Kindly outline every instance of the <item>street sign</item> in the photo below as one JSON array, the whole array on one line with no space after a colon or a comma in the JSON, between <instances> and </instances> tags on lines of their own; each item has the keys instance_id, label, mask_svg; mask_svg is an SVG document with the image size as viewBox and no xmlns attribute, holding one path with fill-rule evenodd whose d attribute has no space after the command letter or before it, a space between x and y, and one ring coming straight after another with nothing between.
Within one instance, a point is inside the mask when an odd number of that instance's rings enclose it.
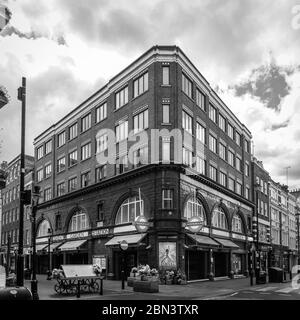
<instances>
[{"instance_id":1,"label":"street sign","mask_svg":"<svg viewBox=\"0 0 300 320\"><path fill-rule=\"evenodd\" d=\"M120 249L124 251L126 251L128 248L128 244L126 240L122 240L120 243Z\"/></svg>"},{"instance_id":2,"label":"street sign","mask_svg":"<svg viewBox=\"0 0 300 320\"><path fill-rule=\"evenodd\" d=\"M194 217L189 218L187 224L186 223L186 228L190 231L194 233L196 233L198 232L203 228L204 222L202 218L198 216L192 216Z\"/></svg>"},{"instance_id":3,"label":"street sign","mask_svg":"<svg viewBox=\"0 0 300 320\"><path fill-rule=\"evenodd\" d=\"M138 232L143 233L147 232L147 231L150 226L150 224L145 216L141 215L137 217L133 223L133 224Z\"/></svg>"}]
</instances>

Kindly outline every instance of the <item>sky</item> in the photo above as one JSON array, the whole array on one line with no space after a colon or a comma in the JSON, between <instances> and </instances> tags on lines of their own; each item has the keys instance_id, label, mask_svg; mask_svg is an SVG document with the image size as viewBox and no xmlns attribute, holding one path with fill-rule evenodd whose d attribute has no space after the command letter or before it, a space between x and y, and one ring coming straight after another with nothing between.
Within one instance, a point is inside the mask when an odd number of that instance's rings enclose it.
<instances>
[{"instance_id":1,"label":"sky","mask_svg":"<svg viewBox=\"0 0 300 320\"><path fill-rule=\"evenodd\" d=\"M154 45L179 45L228 106L249 129L253 136L254 156L263 161L264 167L275 181L287 184L287 166L289 189L300 188L300 90L300 0L195 0L191 1L167 0L39 0L0 0L0 30L3 6L8 7L11 13L10 21L0 33L0 85L5 86L11 98L10 103L0 110L0 162L4 160L11 161L20 151L20 102L16 99L17 89L21 84L22 75L27 78L27 108L26 153L33 154L33 141L35 137L73 109L144 52Z\"/></svg>"}]
</instances>

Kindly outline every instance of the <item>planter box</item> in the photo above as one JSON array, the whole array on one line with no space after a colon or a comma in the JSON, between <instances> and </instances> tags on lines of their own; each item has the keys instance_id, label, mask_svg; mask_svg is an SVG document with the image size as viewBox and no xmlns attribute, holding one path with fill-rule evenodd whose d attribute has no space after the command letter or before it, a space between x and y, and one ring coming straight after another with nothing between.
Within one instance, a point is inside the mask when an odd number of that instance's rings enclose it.
<instances>
[{"instance_id":1,"label":"planter box","mask_svg":"<svg viewBox=\"0 0 300 320\"><path fill-rule=\"evenodd\" d=\"M133 281L133 290L136 292L156 293L160 292L159 291L159 282L157 281L146 281L137 280Z\"/></svg>"},{"instance_id":2,"label":"planter box","mask_svg":"<svg viewBox=\"0 0 300 320\"><path fill-rule=\"evenodd\" d=\"M132 287L133 287L133 285L134 281L141 280L141 276L131 277L131 276L127 278L127 286Z\"/></svg>"}]
</instances>

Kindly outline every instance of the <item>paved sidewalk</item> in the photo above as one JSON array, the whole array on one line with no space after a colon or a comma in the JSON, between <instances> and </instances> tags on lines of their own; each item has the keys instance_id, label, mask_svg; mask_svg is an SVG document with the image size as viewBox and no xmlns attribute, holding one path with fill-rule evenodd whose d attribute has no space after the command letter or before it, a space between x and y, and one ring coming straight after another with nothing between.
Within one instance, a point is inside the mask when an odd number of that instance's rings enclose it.
<instances>
[{"instance_id":1,"label":"paved sidewalk","mask_svg":"<svg viewBox=\"0 0 300 320\"><path fill-rule=\"evenodd\" d=\"M125 282L125 290L121 289L121 281L105 280L103 282L103 297L99 293L93 294L81 294L80 299L85 300L142 300L146 299L157 300L172 300L181 299L185 300L198 299L210 299L216 297L222 298L239 291L257 287L263 288L271 284L254 286L250 287L250 278L242 278L238 279L231 279L211 281L204 281L189 283L186 285L159 285L159 293L153 293L151 294L134 292L132 287L128 287ZM58 295L54 290L54 285L56 284L56 280L46 280L47 276L45 275L38 275L38 291L40 300L70 300L79 299L74 295ZM30 281L26 280L24 285L30 288ZM279 285L285 286L288 284L284 283Z\"/></svg>"}]
</instances>

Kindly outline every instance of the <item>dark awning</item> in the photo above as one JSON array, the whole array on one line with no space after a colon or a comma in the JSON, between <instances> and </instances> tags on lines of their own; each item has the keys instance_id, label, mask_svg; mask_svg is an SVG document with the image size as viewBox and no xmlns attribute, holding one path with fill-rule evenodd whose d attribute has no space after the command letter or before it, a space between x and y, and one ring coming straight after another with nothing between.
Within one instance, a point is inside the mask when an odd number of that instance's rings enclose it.
<instances>
[{"instance_id":1,"label":"dark awning","mask_svg":"<svg viewBox=\"0 0 300 320\"><path fill-rule=\"evenodd\" d=\"M72 241L68 241L61 245L59 248L61 251L69 251L76 250L80 249L81 246L86 243L87 239L83 240L78 240Z\"/></svg>"},{"instance_id":2,"label":"dark awning","mask_svg":"<svg viewBox=\"0 0 300 320\"><path fill-rule=\"evenodd\" d=\"M239 249L240 247L236 244L230 240L227 239L213 238L224 247L231 248Z\"/></svg>"},{"instance_id":3,"label":"dark awning","mask_svg":"<svg viewBox=\"0 0 300 320\"><path fill-rule=\"evenodd\" d=\"M187 235L199 244L211 246L219 246L219 244L211 238L207 236L201 235L187 234Z\"/></svg>"},{"instance_id":4,"label":"dark awning","mask_svg":"<svg viewBox=\"0 0 300 320\"><path fill-rule=\"evenodd\" d=\"M105 245L106 246L108 246L119 245L121 241L125 240L129 245L131 245L138 244L146 235L146 233L140 233L142 234L138 234L124 235L116 236L109 240Z\"/></svg>"}]
</instances>

